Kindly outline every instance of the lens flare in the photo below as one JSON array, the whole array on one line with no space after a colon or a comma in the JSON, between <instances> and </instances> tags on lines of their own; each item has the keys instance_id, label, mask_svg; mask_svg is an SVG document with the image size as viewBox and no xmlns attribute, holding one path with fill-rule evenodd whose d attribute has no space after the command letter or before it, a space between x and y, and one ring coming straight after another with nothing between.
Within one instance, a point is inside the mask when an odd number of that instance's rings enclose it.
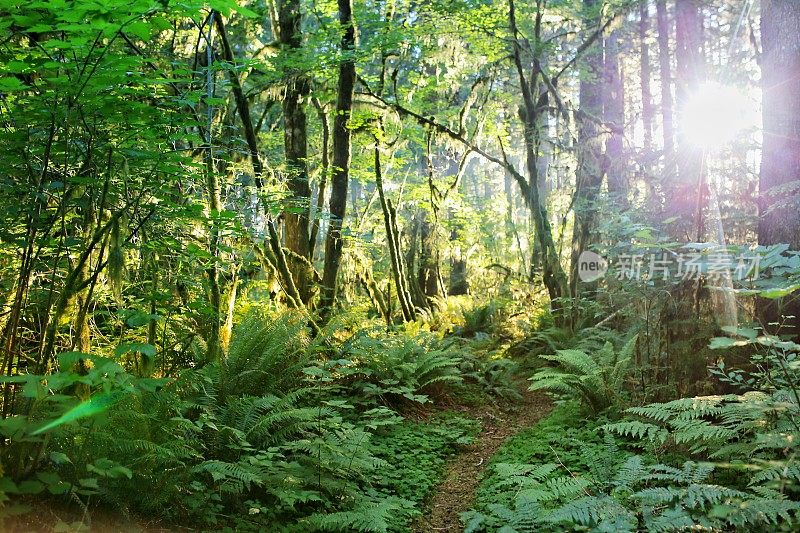
<instances>
[{"instance_id":1,"label":"lens flare","mask_svg":"<svg viewBox=\"0 0 800 533\"><path fill-rule=\"evenodd\" d=\"M744 130L756 124L755 104L738 88L713 82L700 86L691 96L683 107L680 119L680 134L690 143L707 150L717 149L732 141Z\"/></svg>"}]
</instances>

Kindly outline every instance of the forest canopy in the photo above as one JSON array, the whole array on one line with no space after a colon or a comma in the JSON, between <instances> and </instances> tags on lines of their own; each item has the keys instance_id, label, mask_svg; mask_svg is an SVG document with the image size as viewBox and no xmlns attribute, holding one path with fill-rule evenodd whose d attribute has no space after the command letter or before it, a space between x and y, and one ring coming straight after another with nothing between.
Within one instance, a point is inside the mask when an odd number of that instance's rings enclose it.
<instances>
[{"instance_id":1,"label":"forest canopy","mask_svg":"<svg viewBox=\"0 0 800 533\"><path fill-rule=\"evenodd\" d=\"M800 2L791 0L76 0L0 0L0 389L0 528L16 531L156 530L299 531L553 531L792 530L800 526L800 467L795 462L800 418Z\"/></svg>"}]
</instances>

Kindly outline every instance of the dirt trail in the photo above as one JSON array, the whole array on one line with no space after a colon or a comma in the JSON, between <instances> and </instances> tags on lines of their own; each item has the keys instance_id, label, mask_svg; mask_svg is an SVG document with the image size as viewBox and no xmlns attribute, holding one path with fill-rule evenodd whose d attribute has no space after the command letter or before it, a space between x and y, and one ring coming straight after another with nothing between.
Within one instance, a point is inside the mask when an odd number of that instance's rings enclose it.
<instances>
[{"instance_id":1,"label":"dirt trail","mask_svg":"<svg viewBox=\"0 0 800 533\"><path fill-rule=\"evenodd\" d=\"M535 424L551 410L551 401L540 392L527 392L527 381L518 385L523 398L501 407L486 405L456 408L467 416L481 420L482 430L473 443L456 456L447 466L443 478L432 499L428 510L423 517L419 519L414 528L417 533L450 532L459 532L463 531L459 515L470 508L474 500L481 473L486 466L490 458L507 439L522 430Z\"/></svg>"}]
</instances>

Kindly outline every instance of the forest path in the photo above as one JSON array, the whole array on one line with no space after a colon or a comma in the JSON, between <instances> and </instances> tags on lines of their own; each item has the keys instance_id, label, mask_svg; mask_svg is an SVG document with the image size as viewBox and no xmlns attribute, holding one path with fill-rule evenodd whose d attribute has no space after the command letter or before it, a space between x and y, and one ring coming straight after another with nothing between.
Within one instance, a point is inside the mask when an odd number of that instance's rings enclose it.
<instances>
[{"instance_id":1,"label":"forest path","mask_svg":"<svg viewBox=\"0 0 800 533\"><path fill-rule=\"evenodd\" d=\"M499 406L492 405L462 406L454 408L467 416L481 421L481 431L472 444L464 448L447 466L441 482L437 488L424 515L415 524L414 531L418 533L450 532L454 533L464 531L459 515L470 508L474 502L482 471L487 465L489 460L506 440L520 431L533 425L549 413L552 407L550 399L540 392L527 391L528 381L521 380L518 386L522 399L508 402Z\"/></svg>"}]
</instances>

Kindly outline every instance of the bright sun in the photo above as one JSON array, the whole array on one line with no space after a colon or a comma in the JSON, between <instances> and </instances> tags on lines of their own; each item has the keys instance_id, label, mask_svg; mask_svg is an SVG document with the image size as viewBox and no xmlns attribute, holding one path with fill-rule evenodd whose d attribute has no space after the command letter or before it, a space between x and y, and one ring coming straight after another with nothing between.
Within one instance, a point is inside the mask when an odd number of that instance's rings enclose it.
<instances>
[{"instance_id":1,"label":"bright sun","mask_svg":"<svg viewBox=\"0 0 800 533\"><path fill-rule=\"evenodd\" d=\"M738 88L713 82L701 85L687 102L681 113L681 133L687 141L699 147L709 150L717 149L731 141L743 130L755 125L754 103Z\"/></svg>"}]
</instances>

